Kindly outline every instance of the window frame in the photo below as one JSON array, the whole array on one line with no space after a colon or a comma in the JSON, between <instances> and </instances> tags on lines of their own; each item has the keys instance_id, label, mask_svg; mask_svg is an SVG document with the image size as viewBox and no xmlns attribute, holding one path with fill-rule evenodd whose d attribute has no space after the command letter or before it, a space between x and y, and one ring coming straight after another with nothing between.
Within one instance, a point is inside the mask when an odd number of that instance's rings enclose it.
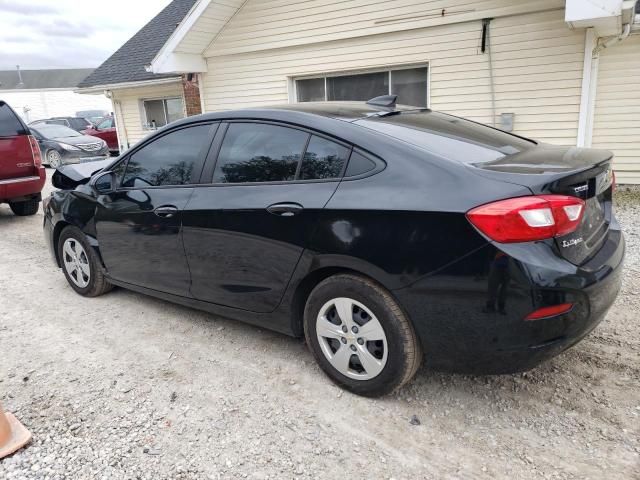
<instances>
[{"instance_id":1,"label":"window frame","mask_svg":"<svg viewBox=\"0 0 640 480\"><path fill-rule=\"evenodd\" d=\"M167 100L180 100L182 104L182 113L185 114L185 101L184 96L178 95L173 95L169 96L157 97L140 98L140 106L142 125L143 131L156 131L169 125L167 108L166 103ZM147 102L151 102L154 101L162 101L165 120L165 125L153 128L148 120L145 104ZM186 116L181 117L186 119Z\"/></svg>"},{"instance_id":2,"label":"window frame","mask_svg":"<svg viewBox=\"0 0 640 480\"><path fill-rule=\"evenodd\" d=\"M337 71L320 74L294 76L290 77L289 87L290 87L289 103L310 103L298 101L298 81L303 80L324 79L324 101L328 101L327 79L332 78L346 76L352 76L386 72L388 76L389 89L388 94L391 95L392 77L392 71L417 69L422 68L427 68L427 89L426 96L427 104L424 108L431 109L431 73L430 62L401 65L396 65L364 69Z\"/></svg>"},{"instance_id":3,"label":"window frame","mask_svg":"<svg viewBox=\"0 0 640 480\"><path fill-rule=\"evenodd\" d=\"M307 127L274 120L248 119L234 119L222 120L213 140L198 186L233 187L272 185L283 185L317 183L338 182L356 180L377 174L386 168L386 162L375 155L351 143L325 133L317 131ZM296 178L291 180L259 182L229 183L214 182L214 175L219 159L219 154L229 126L233 123L245 123L268 124L302 131L309 134L296 169ZM301 179L297 178L300 172L303 159L313 135L335 143L349 150L349 155L338 177L326 179ZM354 150L364 155L376 165L374 169L359 175L345 177Z\"/></svg>"},{"instance_id":4,"label":"window frame","mask_svg":"<svg viewBox=\"0 0 640 480\"><path fill-rule=\"evenodd\" d=\"M209 160L209 156L215 139L220 128L221 122L216 120L209 120L181 125L148 138L137 145L121 159L115 162L109 167L108 171L111 171L119 165L124 164L124 173L116 185L115 192L132 191L152 189L181 188L192 188L197 185L201 185L203 171ZM175 132L185 129L198 126L209 126L208 139L204 144L199 154L199 158L192 174L191 183L184 185L164 185L152 186L130 187L123 187L122 183L126 174L130 158L139 151L155 141Z\"/></svg>"}]
</instances>

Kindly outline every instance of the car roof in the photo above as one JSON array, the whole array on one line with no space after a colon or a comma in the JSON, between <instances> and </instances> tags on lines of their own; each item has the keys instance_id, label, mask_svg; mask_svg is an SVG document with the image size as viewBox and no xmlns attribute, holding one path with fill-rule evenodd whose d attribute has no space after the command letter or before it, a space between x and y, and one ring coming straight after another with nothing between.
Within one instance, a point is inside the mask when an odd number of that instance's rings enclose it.
<instances>
[{"instance_id":1,"label":"car roof","mask_svg":"<svg viewBox=\"0 0 640 480\"><path fill-rule=\"evenodd\" d=\"M364 102L328 101L324 102L307 102L269 106L270 107L251 109L266 111L272 110L283 111L281 110L311 114L346 121L354 121L360 119L392 112L414 111L421 110L426 111L427 109L412 106L402 105L397 105L393 108L389 108L368 104Z\"/></svg>"}]
</instances>

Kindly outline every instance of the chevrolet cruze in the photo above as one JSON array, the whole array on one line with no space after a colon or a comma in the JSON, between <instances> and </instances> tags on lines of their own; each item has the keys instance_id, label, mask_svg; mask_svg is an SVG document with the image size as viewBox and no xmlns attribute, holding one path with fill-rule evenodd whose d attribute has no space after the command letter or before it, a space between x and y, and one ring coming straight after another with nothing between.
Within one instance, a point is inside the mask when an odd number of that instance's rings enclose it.
<instances>
[{"instance_id":1,"label":"chevrolet cruze","mask_svg":"<svg viewBox=\"0 0 640 480\"><path fill-rule=\"evenodd\" d=\"M84 296L99 296L118 286L296 336L304 336L315 359L333 381L356 394L375 396L391 392L410 380L422 362L430 368L458 372L496 373L526 370L576 344L601 321L619 292L625 243L612 209L613 174L611 152L546 145L456 117L413 107L396 106L392 96L365 103L311 103L207 114L175 122L139 143L116 160L64 167L54 175L55 192L45 202L45 233L54 258L73 290Z\"/></svg>"}]
</instances>

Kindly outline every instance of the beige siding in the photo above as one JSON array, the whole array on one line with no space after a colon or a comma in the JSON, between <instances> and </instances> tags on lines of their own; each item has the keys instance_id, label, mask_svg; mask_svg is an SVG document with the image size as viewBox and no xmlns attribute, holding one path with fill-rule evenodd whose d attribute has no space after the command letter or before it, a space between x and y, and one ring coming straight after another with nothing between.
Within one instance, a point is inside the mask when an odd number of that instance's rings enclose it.
<instances>
[{"instance_id":1,"label":"beige siding","mask_svg":"<svg viewBox=\"0 0 640 480\"><path fill-rule=\"evenodd\" d=\"M144 121L143 117L141 101L147 99L151 99L171 97L183 97L182 87L180 82L175 83L118 90L113 90L113 100L120 103L120 115L115 119L123 124L119 128L124 134L128 140L128 145L132 146L151 132L143 128Z\"/></svg>"},{"instance_id":2,"label":"beige siding","mask_svg":"<svg viewBox=\"0 0 640 480\"><path fill-rule=\"evenodd\" d=\"M598 82L596 98L592 146L612 150L615 154L614 165L618 182L640 184L640 35L634 35L620 44L603 51L600 56Z\"/></svg>"},{"instance_id":3,"label":"beige siding","mask_svg":"<svg viewBox=\"0 0 640 480\"><path fill-rule=\"evenodd\" d=\"M331 0L248 0L234 18L219 34L214 44L210 45L207 55L240 53L324 42L398 31L479 20L484 18L564 8L564 0L468 0L464 2L452 2L448 0L348 0L338 2Z\"/></svg>"},{"instance_id":4,"label":"beige siding","mask_svg":"<svg viewBox=\"0 0 640 480\"><path fill-rule=\"evenodd\" d=\"M462 23L341 40L312 45L304 45L265 51L208 57L208 73L204 77L204 95L206 111L289 102L289 79L301 76L428 63L430 67L431 108L488 123L492 121L488 55L480 53L481 21ZM572 31L565 26L562 10L494 19L491 25L491 31L497 113L515 113L516 132L553 143L571 145L576 143L585 31ZM229 28L241 17L237 14ZM218 50L215 42L212 50Z\"/></svg>"}]
</instances>

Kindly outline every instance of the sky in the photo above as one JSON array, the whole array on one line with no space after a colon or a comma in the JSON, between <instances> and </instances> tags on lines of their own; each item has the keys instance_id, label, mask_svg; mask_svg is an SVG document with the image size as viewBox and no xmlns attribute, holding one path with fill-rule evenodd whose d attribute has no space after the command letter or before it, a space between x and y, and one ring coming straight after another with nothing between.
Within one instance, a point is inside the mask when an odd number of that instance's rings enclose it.
<instances>
[{"instance_id":1,"label":"sky","mask_svg":"<svg viewBox=\"0 0 640 480\"><path fill-rule=\"evenodd\" d=\"M97 67L167 5L172 0L0 0L0 70L11 70L19 64L22 70L32 69Z\"/></svg>"}]
</instances>

